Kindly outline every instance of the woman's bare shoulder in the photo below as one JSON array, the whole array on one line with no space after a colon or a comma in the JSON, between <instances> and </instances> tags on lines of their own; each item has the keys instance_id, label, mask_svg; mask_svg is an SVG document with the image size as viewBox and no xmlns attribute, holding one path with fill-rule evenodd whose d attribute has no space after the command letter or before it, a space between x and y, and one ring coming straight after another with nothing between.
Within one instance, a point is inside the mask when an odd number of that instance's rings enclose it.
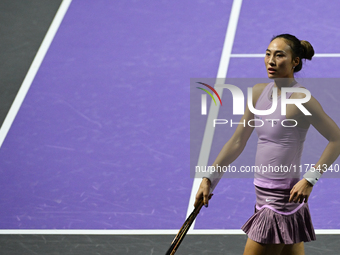
<instances>
[{"instance_id":1,"label":"woman's bare shoulder","mask_svg":"<svg viewBox=\"0 0 340 255\"><path fill-rule=\"evenodd\" d=\"M258 83L254 85L253 88L255 90L259 90L263 91L263 89L270 83Z\"/></svg>"},{"instance_id":2,"label":"woman's bare shoulder","mask_svg":"<svg viewBox=\"0 0 340 255\"><path fill-rule=\"evenodd\" d=\"M265 88L269 83L258 83L254 85L253 88L253 97L256 101L257 99L261 94Z\"/></svg>"}]
</instances>

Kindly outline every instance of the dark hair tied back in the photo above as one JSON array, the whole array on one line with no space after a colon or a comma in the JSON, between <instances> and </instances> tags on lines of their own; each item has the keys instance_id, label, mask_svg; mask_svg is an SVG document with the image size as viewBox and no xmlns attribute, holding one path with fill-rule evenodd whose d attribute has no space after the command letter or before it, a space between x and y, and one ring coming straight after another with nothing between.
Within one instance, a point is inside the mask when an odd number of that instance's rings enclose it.
<instances>
[{"instance_id":1,"label":"dark hair tied back","mask_svg":"<svg viewBox=\"0 0 340 255\"><path fill-rule=\"evenodd\" d=\"M314 55L314 50L312 46L308 41L302 40L301 41L294 36L290 34L279 34L281 35L274 36L271 41L272 41L277 38L281 38L285 39L286 43L291 47L293 54L293 58L299 57L301 59L300 60L299 64L295 67L294 72L299 72L302 68L302 59L306 59L311 60Z\"/></svg>"}]
</instances>

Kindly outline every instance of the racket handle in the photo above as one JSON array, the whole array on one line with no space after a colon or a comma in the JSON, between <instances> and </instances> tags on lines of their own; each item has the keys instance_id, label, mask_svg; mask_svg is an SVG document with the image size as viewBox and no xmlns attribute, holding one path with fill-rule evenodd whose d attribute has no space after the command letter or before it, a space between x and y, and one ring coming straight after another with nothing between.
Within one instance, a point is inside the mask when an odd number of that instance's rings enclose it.
<instances>
[{"instance_id":1,"label":"racket handle","mask_svg":"<svg viewBox=\"0 0 340 255\"><path fill-rule=\"evenodd\" d=\"M196 207L195 208L190 215L186 220L179 232L176 236L171 244L170 248L168 250L165 255L174 255L185 236L190 228L193 222L203 206L203 198L201 198L201 199L198 206ZM182 232L182 231L185 226L184 232ZM191 219L189 222L187 221L190 219Z\"/></svg>"}]
</instances>

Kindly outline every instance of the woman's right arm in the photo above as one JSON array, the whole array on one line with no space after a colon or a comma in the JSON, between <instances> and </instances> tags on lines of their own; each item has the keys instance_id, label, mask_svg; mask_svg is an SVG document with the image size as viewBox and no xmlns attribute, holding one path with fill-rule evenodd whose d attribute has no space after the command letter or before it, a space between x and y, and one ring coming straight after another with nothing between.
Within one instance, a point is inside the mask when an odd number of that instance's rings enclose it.
<instances>
[{"instance_id":1,"label":"woman's right arm","mask_svg":"<svg viewBox=\"0 0 340 255\"><path fill-rule=\"evenodd\" d=\"M240 122L244 122L245 120L246 125L239 124L236 129L234 133L227 143L223 147L217 157L212 166L214 166L217 170L217 165L221 167L220 170L224 166L229 166L233 161L237 159L242 152L254 128L248 125L248 121L254 119L254 114L249 111L248 105ZM216 172L209 178L203 178L201 182L200 186L196 195L194 207L198 206L200 200L203 196L203 201L205 206L207 207L210 193L211 186L214 189L217 184L223 173ZM264 88L268 84L256 84L253 88L253 105L256 105L257 100L261 94Z\"/></svg>"}]
</instances>

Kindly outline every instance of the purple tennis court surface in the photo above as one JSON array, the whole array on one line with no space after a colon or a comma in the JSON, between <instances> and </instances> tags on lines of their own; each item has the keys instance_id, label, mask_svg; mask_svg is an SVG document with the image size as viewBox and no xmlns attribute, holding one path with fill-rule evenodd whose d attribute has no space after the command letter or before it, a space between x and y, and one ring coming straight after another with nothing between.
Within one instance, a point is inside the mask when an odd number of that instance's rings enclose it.
<instances>
[{"instance_id":1,"label":"purple tennis court surface","mask_svg":"<svg viewBox=\"0 0 340 255\"><path fill-rule=\"evenodd\" d=\"M73 0L4 142L0 150L1 174L0 184L3 191L0 195L0 229L177 229L184 220L187 209L193 181L189 173L190 143L190 77L216 77L233 1L147 1ZM286 1L280 10L270 11L278 6L273 2L244 0L241 11L232 53L263 53L272 35L288 32L310 41L314 45L317 53L338 53L339 45L329 43L324 37L338 43L334 24L340 24L336 6L322 5L322 1ZM203 209L197 220L195 229L238 229L252 213L255 198L251 179L223 179L217 188L209 209ZM313 192L310 204L315 227L321 229L340 229L340 222L337 213L340 209L340 202L337 196L340 179L323 178ZM262 58L231 58L227 77L266 77ZM334 71L340 64L340 58L316 58L306 65L299 78L336 78L340 75ZM310 90L322 104L326 112L339 124L339 90L333 84L328 87L324 84L310 86ZM311 128L306 143L303 161L308 164L311 159L319 156L327 142ZM287 21L284 12L301 20L297 23ZM322 17L322 23L317 22L320 8L329 15ZM248 150L253 152L256 139L253 133ZM216 133L214 139L221 144L222 140ZM243 155L243 159L251 160L253 156ZM215 156L216 151L212 151L211 158Z\"/></svg>"}]
</instances>

